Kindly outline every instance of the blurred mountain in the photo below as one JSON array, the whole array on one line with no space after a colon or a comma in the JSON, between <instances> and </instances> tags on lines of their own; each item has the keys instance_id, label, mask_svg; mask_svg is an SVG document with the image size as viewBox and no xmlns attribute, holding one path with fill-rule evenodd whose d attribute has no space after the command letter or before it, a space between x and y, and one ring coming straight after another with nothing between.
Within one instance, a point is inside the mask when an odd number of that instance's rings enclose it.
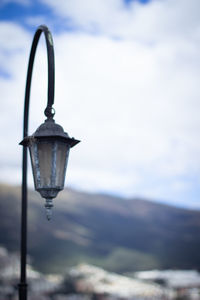
<instances>
[{"instance_id":1,"label":"blurred mountain","mask_svg":"<svg viewBox=\"0 0 200 300\"><path fill-rule=\"evenodd\" d=\"M37 192L29 191L28 220L28 251L34 267L40 271L47 272L63 273L69 267L82 262L94 264L108 270L121 273L159 268L160 269L200 269L200 211L187 210L138 199L124 199L105 195L84 193L72 190L62 191L54 201L53 217L51 221L46 220L43 200ZM21 193L20 188L1 184L0 189L0 244L11 251L19 251L19 246Z\"/></svg>"}]
</instances>

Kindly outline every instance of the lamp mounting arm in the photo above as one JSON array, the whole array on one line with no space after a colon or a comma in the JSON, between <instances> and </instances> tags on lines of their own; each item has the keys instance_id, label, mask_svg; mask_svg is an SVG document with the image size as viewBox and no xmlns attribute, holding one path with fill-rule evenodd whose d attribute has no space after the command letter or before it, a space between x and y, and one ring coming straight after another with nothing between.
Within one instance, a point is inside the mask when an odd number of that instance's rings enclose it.
<instances>
[{"instance_id":1,"label":"lamp mounting arm","mask_svg":"<svg viewBox=\"0 0 200 300\"><path fill-rule=\"evenodd\" d=\"M25 94L24 117L24 125L23 138L27 136L28 134L28 129L29 109L30 95L31 83L33 67L35 55L38 43L40 37L42 32L44 33L46 42L48 61L48 89L47 106L44 112L45 116L48 118L53 118L53 117L55 113L54 109L52 107L54 103L54 96L55 74L55 67L54 56L53 39L51 33L46 25L42 25L37 28L37 29L34 36L31 48L29 59L27 75L26 84Z\"/></svg>"}]
</instances>

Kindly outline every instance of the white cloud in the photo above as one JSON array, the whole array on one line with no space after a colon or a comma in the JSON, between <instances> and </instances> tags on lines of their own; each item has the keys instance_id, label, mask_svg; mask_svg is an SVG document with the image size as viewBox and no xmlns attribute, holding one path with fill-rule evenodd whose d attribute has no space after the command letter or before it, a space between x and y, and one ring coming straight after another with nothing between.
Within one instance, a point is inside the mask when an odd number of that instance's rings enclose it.
<instances>
[{"instance_id":1,"label":"white cloud","mask_svg":"<svg viewBox=\"0 0 200 300\"><path fill-rule=\"evenodd\" d=\"M15 175L14 178L11 172L9 177L8 175L10 172L6 171L6 167L15 170L21 166L21 150L18 144L22 137L22 127L24 88L27 64L28 59L27 55L30 47L31 37L24 29L14 23L8 22L0 22L0 70L8 74L8 77L1 76L0 79L1 103L0 134L1 143L0 154L0 159L1 173L0 177L2 181L9 180L7 179L15 181Z\"/></svg>"},{"instance_id":2,"label":"white cloud","mask_svg":"<svg viewBox=\"0 0 200 300\"><path fill-rule=\"evenodd\" d=\"M66 98L66 109L61 108L56 101L57 112L59 120L74 127L70 132L75 131L76 135L82 137L83 141L77 148L78 156L74 157L73 164L81 168L80 173L85 169L85 180L79 185L92 189L98 188L105 189L104 180L108 182L111 190L115 189L128 195L136 193L145 194L145 179L139 192L137 186L146 172L154 174L157 178L161 177L164 180L169 177L177 178L188 173L199 171L198 155L199 151L198 134L200 127L197 112L199 108L196 98L199 94L197 81L190 69L188 73L187 61L179 62L182 67L179 71L174 65L177 51L181 54L181 48L177 49L177 46L169 45L172 50L168 56L165 48L159 46L147 48L136 43L114 41L103 37L98 38L85 35L63 35L55 40L57 51L57 64L59 72L57 76L57 100ZM129 186L123 187L124 177ZM140 180L130 182L136 175ZM162 186L163 194L168 186ZM89 171L91 180L88 176ZM156 194L152 192L152 196Z\"/></svg>"},{"instance_id":3,"label":"white cloud","mask_svg":"<svg viewBox=\"0 0 200 300\"><path fill-rule=\"evenodd\" d=\"M34 26L36 28L41 24L47 24L48 22L48 18L43 15L38 15L36 16L30 16L25 19L26 24L31 25L29 26Z\"/></svg>"},{"instance_id":4,"label":"white cloud","mask_svg":"<svg viewBox=\"0 0 200 300\"><path fill-rule=\"evenodd\" d=\"M92 191L115 191L125 195L138 195L161 199L179 199L194 186L188 185L187 176L197 177L200 172L200 145L199 141L200 123L199 117L200 105L199 79L200 75L200 22L198 16L200 2L195 0L189 1L179 0L153 1L144 6L134 1L129 10L119 1L85 1L84 5L78 0L58 1L42 0L50 5L63 17L70 17L73 23L80 26L79 32L54 34L56 61L56 95L55 99L56 119L69 134L81 139L81 143L72 149L67 174L67 184ZM12 75L10 79L0 79L0 86L4 100L2 104L4 113L0 122L1 128L8 128L11 133L11 126L7 118L7 111L12 115L14 130L7 143L8 133L0 133L6 142L1 151L2 163L11 160L11 165L17 162L20 156L12 138L20 140L19 132L22 115L24 82L30 44L30 35L23 29L7 23L0 23L0 65ZM46 51L42 42L38 50L34 68L30 116L30 134L43 120L43 109L46 103ZM101 33L101 35L90 35L94 22ZM5 43L8 33L11 38ZM12 110L14 102L17 110ZM7 176L5 171L0 177ZM193 198L193 206L197 199ZM9 142L12 147L8 149Z\"/></svg>"},{"instance_id":5,"label":"white cloud","mask_svg":"<svg viewBox=\"0 0 200 300\"><path fill-rule=\"evenodd\" d=\"M167 0L161 1L157 0L153 0L147 5L143 5L136 1L133 1L129 7L125 5L123 0L85 0L84 3L80 0L60 0L56 1L52 0L40 0L44 3L48 4L59 16L66 17L67 22L71 22L74 26L79 26L81 30L85 30L94 31L95 29L101 33L122 38L128 38L137 39L142 42L157 42L161 40L180 38L192 38L199 37L199 14L200 4L198 0Z\"/></svg>"}]
</instances>

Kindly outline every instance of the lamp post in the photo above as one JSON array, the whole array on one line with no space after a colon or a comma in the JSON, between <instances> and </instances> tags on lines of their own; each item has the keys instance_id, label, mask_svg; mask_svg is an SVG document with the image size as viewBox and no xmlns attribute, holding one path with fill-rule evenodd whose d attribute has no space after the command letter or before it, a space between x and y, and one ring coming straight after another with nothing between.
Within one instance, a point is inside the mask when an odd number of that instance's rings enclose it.
<instances>
[{"instance_id":1,"label":"lamp post","mask_svg":"<svg viewBox=\"0 0 200 300\"><path fill-rule=\"evenodd\" d=\"M33 40L30 54L27 74L25 94L24 113L23 139L20 144L23 146L22 171L22 191L21 214L21 268L19 288L19 300L27 300L26 266L27 246L27 150L29 147L35 188L46 201L45 206L48 221L51 217L51 210L53 206L52 199L56 197L59 191L63 189L68 158L70 148L76 145L80 141L73 138L70 138L60 125L56 124L53 118L56 111L52 107L54 103L54 77L55 79L54 54L53 41L51 33L45 25L40 25L36 31ZM34 59L38 42L42 32L44 33L46 42L48 61L48 97L47 106L44 113L47 118L44 123L40 125L33 135L28 136L29 105L31 82Z\"/></svg>"}]
</instances>

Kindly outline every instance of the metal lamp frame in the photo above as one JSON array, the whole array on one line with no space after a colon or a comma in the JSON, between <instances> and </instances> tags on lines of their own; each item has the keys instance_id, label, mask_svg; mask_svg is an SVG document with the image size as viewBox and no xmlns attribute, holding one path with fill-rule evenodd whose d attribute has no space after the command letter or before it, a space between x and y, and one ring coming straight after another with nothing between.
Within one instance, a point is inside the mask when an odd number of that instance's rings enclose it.
<instances>
[{"instance_id":1,"label":"metal lamp frame","mask_svg":"<svg viewBox=\"0 0 200 300\"><path fill-rule=\"evenodd\" d=\"M69 137L67 133L64 132L63 128L59 125L54 123L53 117L55 113L54 109L51 107L54 103L54 91L55 73L54 52L52 35L47 26L42 25L37 28L34 36L31 48L29 59L26 82L25 95L24 110L23 133L23 140L20 144L23 146L22 169L22 189L21 212L21 243L20 276L20 282L18 286L19 292L19 300L27 300L27 290L26 269L27 247L27 152L27 148L29 141L33 138L37 138L39 139L45 136L46 137L53 138L55 137L64 140L71 148L79 142L79 141ZM29 107L30 99L30 94L32 74L35 55L39 39L43 32L45 36L48 60L48 89L47 106L44 113L47 118L46 122L41 125L32 136L28 136Z\"/></svg>"}]
</instances>

